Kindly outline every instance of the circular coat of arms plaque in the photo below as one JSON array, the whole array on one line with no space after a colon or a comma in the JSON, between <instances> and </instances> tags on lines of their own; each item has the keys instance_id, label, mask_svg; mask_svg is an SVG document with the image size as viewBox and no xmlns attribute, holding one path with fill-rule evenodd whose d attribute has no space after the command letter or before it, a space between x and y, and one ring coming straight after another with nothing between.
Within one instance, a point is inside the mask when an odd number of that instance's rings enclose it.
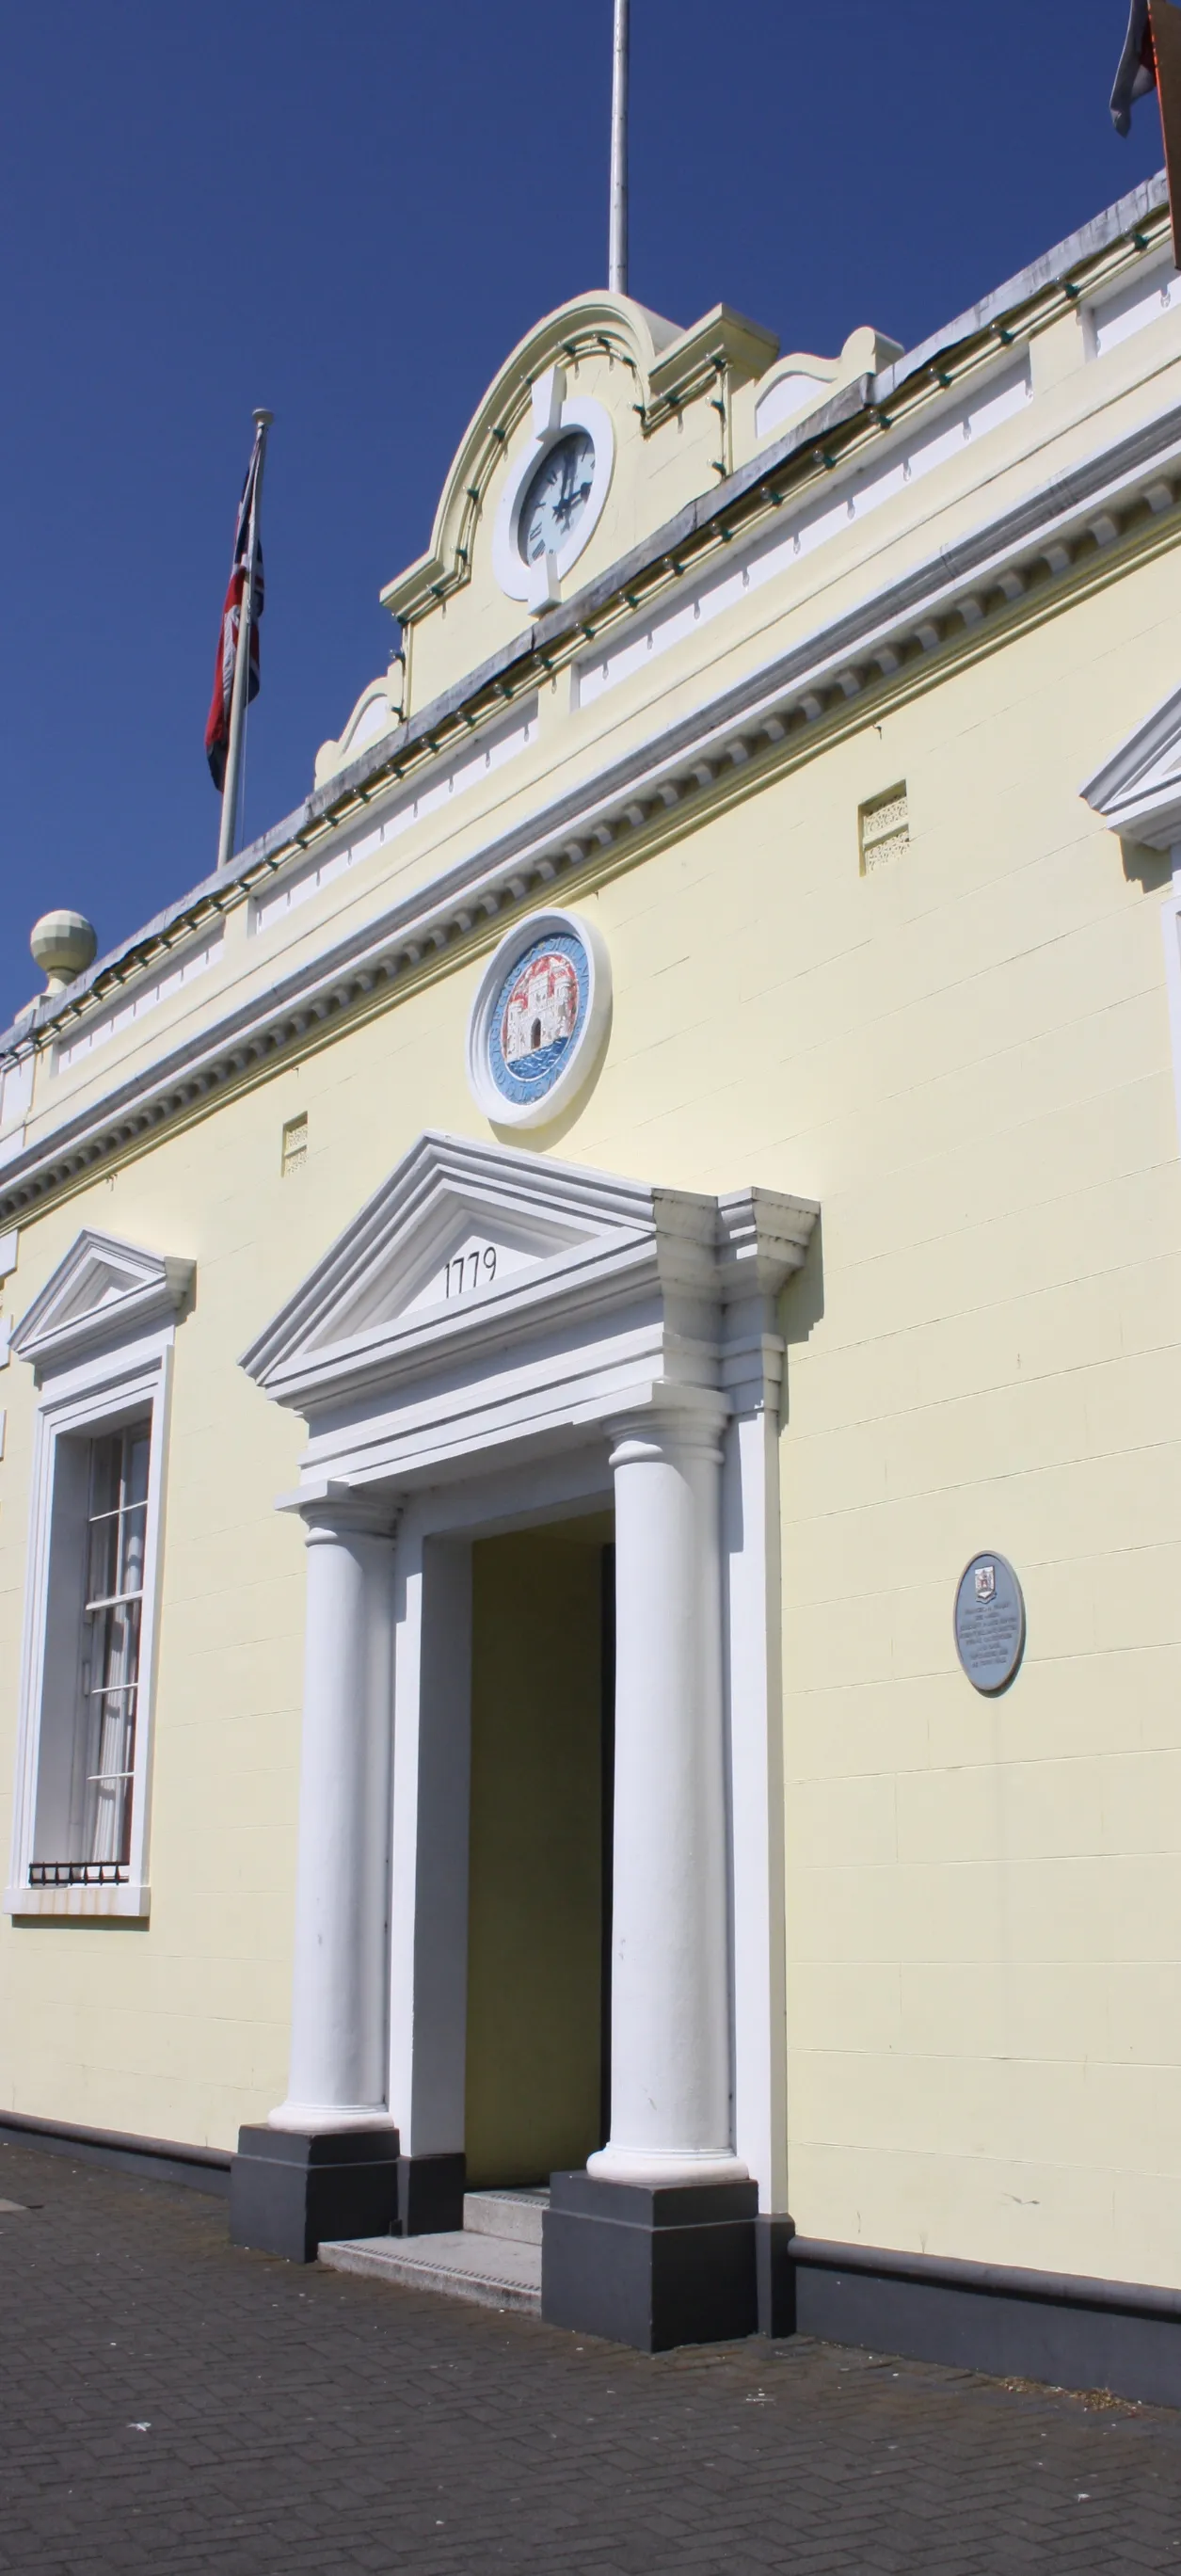
<instances>
[{"instance_id":1,"label":"circular coat of arms plaque","mask_svg":"<svg viewBox=\"0 0 1181 2576\"><path fill-rule=\"evenodd\" d=\"M499 944L482 977L468 1025L468 1077L478 1103L494 1125L531 1126L553 1121L582 1089L597 1068L609 1026L611 1001L609 958L601 936L589 920L556 909L528 916Z\"/></svg>"},{"instance_id":2,"label":"circular coat of arms plaque","mask_svg":"<svg viewBox=\"0 0 1181 2576\"><path fill-rule=\"evenodd\" d=\"M1003 1691L1014 1678L1023 1656L1026 1633L1025 1604L1017 1576L1008 1561L993 1551L975 1557L965 1570L957 1589L954 1626L957 1651L965 1675L980 1693L992 1695Z\"/></svg>"}]
</instances>

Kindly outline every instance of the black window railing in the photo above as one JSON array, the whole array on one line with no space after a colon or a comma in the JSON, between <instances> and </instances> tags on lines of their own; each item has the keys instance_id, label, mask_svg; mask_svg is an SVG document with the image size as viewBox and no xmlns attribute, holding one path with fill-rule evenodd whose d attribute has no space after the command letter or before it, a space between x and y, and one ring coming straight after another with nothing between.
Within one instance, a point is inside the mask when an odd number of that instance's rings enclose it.
<instances>
[{"instance_id":1,"label":"black window railing","mask_svg":"<svg viewBox=\"0 0 1181 2576\"><path fill-rule=\"evenodd\" d=\"M129 1868L123 1863L86 1861L31 1862L29 1869L29 1884L34 1887L101 1886L126 1884L129 1879Z\"/></svg>"}]
</instances>

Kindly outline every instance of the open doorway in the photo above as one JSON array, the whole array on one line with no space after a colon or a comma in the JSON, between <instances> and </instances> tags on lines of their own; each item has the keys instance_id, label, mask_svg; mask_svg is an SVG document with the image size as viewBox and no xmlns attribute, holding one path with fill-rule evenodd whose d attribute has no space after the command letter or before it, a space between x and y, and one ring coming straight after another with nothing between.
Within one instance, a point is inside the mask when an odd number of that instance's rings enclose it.
<instances>
[{"instance_id":1,"label":"open doorway","mask_svg":"<svg viewBox=\"0 0 1181 2576\"><path fill-rule=\"evenodd\" d=\"M476 1542L472 1552L472 1731L465 2140L468 2188L523 2187L547 2181L551 2171L579 2166L606 2138L609 2115L610 1856L613 1792L614 1560L612 1515L603 1514Z\"/></svg>"}]
</instances>

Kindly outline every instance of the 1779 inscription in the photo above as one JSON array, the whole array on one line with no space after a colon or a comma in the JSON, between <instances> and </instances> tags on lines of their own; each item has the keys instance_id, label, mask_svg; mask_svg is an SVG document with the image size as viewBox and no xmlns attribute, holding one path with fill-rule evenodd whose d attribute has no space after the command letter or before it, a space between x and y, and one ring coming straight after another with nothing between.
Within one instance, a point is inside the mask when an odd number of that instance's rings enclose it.
<instances>
[{"instance_id":1,"label":"1779 inscription","mask_svg":"<svg viewBox=\"0 0 1181 2576\"><path fill-rule=\"evenodd\" d=\"M473 1248L452 1257L444 1264L445 1298L449 1300L469 1294L477 1287L489 1285L495 1280L497 1268L497 1252L495 1244Z\"/></svg>"}]
</instances>

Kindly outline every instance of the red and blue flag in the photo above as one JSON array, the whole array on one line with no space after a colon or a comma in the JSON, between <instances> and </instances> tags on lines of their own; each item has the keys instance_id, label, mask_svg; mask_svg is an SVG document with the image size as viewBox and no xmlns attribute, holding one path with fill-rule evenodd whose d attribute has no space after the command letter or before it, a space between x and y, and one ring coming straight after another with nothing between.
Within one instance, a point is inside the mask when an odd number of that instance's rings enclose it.
<instances>
[{"instance_id":1,"label":"red and blue flag","mask_svg":"<svg viewBox=\"0 0 1181 2576\"><path fill-rule=\"evenodd\" d=\"M210 772L218 792L223 791L229 744L230 718L239 643L242 604L249 569L252 525L255 513L261 443L257 440L244 484L237 520L231 572L223 609L215 667L213 691L205 733L205 747ZM255 548L255 571L249 627L249 668L247 676L247 704L256 699L260 685L259 624L264 604L264 584L261 540Z\"/></svg>"},{"instance_id":2,"label":"red and blue flag","mask_svg":"<svg viewBox=\"0 0 1181 2576\"><path fill-rule=\"evenodd\" d=\"M1174 0L1132 0L1128 27L1111 100L1111 114L1118 134L1128 135L1134 105L1155 90L1158 97L1166 159L1175 264L1181 269L1181 9Z\"/></svg>"}]
</instances>

